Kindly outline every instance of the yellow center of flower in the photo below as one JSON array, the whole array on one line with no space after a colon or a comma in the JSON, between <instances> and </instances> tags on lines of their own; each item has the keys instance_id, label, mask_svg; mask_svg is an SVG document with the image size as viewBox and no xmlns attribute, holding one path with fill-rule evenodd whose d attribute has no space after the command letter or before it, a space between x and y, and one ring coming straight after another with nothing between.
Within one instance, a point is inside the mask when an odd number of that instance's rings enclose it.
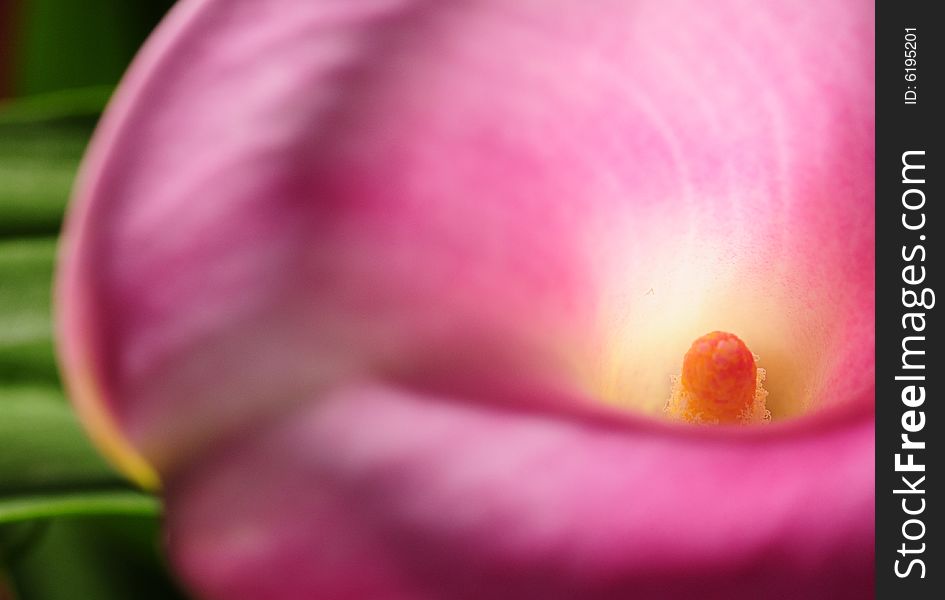
<instances>
[{"instance_id":1,"label":"yellow center of flower","mask_svg":"<svg viewBox=\"0 0 945 600\"><path fill-rule=\"evenodd\" d=\"M674 380L673 390L664 410L673 418L693 423L706 423L723 424L767 422L771 417L765 406L766 392L762 386L766 371L757 367L756 358L741 339L731 333L715 331L696 339L685 354L680 378Z\"/></svg>"}]
</instances>

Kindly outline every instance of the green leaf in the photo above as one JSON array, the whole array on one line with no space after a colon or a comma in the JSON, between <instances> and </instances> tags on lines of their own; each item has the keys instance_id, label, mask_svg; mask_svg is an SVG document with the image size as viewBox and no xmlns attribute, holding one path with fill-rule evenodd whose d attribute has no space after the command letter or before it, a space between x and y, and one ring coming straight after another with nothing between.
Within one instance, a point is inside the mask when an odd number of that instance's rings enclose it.
<instances>
[{"instance_id":1,"label":"green leaf","mask_svg":"<svg viewBox=\"0 0 945 600\"><path fill-rule=\"evenodd\" d=\"M157 500L134 490L106 464L90 444L61 394L54 355L51 313L51 288L56 250L55 237L0 238L0 524L72 514L158 514ZM71 101L82 94L74 94L69 102L49 98L18 103L15 110L0 111L0 131L11 135L0 137L0 175L16 175L0 178L0 232L7 233L47 228L56 231L73 173L93 122L78 129L68 115L81 114L88 106L75 109ZM44 120L43 114L54 114L56 119Z\"/></svg>"},{"instance_id":2,"label":"green leaf","mask_svg":"<svg viewBox=\"0 0 945 600\"><path fill-rule=\"evenodd\" d=\"M0 523L73 514L158 514L158 505L155 499L132 489L95 451L64 399L57 381L53 351L50 311L50 288L56 242L50 238L0 241L0 324Z\"/></svg>"},{"instance_id":3,"label":"green leaf","mask_svg":"<svg viewBox=\"0 0 945 600\"><path fill-rule=\"evenodd\" d=\"M159 551L160 499L135 489L98 456L62 394L54 356L51 291L58 233L76 170L99 115L113 88L108 85L34 96L0 106L0 599L8 592L21 600L60 600L82 598L101 600L183 598L170 580ZM95 36L83 36L81 48L59 43L55 35L36 35L43 26L30 30L31 44L42 38L42 51L29 58L36 66L66 53L90 48L87 42ZM98 18L86 3L30 2L32 11L49 9L54 3L70 9L61 14L61 24L80 32L89 22L69 18L81 4L87 18ZM26 88L61 89L64 62L59 62L44 82L33 72ZM114 0L114 6L137 12L138 3ZM78 70L67 75L95 82L99 77ZM117 74L116 62L108 69Z\"/></svg>"},{"instance_id":4,"label":"green leaf","mask_svg":"<svg viewBox=\"0 0 945 600\"><path fill-rule=\"evenodd\" d=\"M50 522L41 538L35 541L29 550L11 563L11 575L22 600L73 600L78 599L101 600L164 600L184 598L170 581L156 542L159 532L159 522L154 518L101 517L95 518L61 519Z\"/></svg>"},{"instance_id":5,"label":"green leaf","mask_svg":"<svg viewBox=\"0 0 945 600\"><path fill-rule=\"evenodd\" d=\"M0 102L0 126L20 125L50 123L70 121L77 123L90 121L93 123L103 111L114 91L114 85L100 85L63 90L19 98L14 101Z\"/></svg>"},{"instance_id":6,"label":"green leaf","mask_svg":"<svg viewBox=\"0 0 945 600\"><path fill-rule=\"evenodd\" d=\"M37 100L20 102L0 109L0 236L53 235L58 233L76 172L83 153L95 124L97 117L84 107L70 114L71 108L55 101ZM43 120L39 117L44 111L58 113L57 117Z\"/></svg>"},{"instance_id":7,"label":"green leaf","mask_svg":"<svg viewBox=\"0 0 945 600\"><path fill-rule=\"evenodd\" d=\"M58 376L53 351L51 309L51 289L56 247L54 238L28 238L11 240L0 239L0 386L32 383L57 384Z\"/></svg>"},{"instance_id":8,"label":"green leaf","mask_svg":"<svg viewBox=\"0 0 945 600\"><path fill-rule=\"evenodd\" d=\"M96 89L57 94L23 100L0 109L0 544L20 546L30 537L22 535L38 522L64 516L101 514L155 517L161 508L157 499L134 489L103 460L90 443L62 395L54 356L51 311L51 290L57 243L55 239L74 173L93 126L111 89Z\"/></svg>"},{"instance_id":9,"label":"green leaf","mask_svg":"<svg viewBox=\"0 0 945 600\"><path fill-rule=\"evenodd\" d=\"M0 527L0 573L4 566L9 564L16 557L22 555L42 534L47 524L45 520L3 523ZM0 593L0 599L4 598Z\"/></svg>"},{"instance_id":10,"label":"green leaf","mask_svg":"<svg viewBox=\"0 0 945 600\"><path fill-rule=\"evenodd\" d=\"M156 512L154 500L135 491L103 461L88 441L59 389L53 353L50 292L56 244L53 238L0 240L0 406L0 523L67 514L87 514L93 511L127 513L131 510Z\"/></svg>"},{"instance_id":11,"label":"green leaf","mask_svg":"<svg viewBox=\"0 0 945 600\"><path fill-rule=\"evenodd\" d=\"M16 66L16 93L26 95L98 84L115 84L146 37L167 9L174 3L170 0L95 0L31 0L20 3L15 52Z\"/></svg>"},{"instance_id":12,"label":"green leaf","mask_svg":"<svg viewBox=\"0 0 945 600\"><path fill-rule=\"evenodd\" d=\"M6 388L0 392L0 482L0 523L21 521L67 515L114 514L154 516L160 512L157 499L134 489L104 461L90 444L69 407L59 397L56 388Z\"/></svg>"}]
</instances>

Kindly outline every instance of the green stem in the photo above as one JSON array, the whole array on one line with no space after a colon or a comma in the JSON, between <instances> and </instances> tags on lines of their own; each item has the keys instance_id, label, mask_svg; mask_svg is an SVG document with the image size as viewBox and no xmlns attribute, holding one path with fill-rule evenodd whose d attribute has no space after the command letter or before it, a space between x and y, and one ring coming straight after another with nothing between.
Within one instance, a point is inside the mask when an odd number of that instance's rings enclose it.
<instances>
[{"instance_id":1,"label":"green stem","mask_svg":"<svg viewBox=\"0 0 945 600\"><path fill-rule=\"evenodd\" d=\"M0 499L0 523L9 523L60 517L89 516L103 515L155 517L161 514L160 501L155 497L137 492L124 490L118 491L62 493L48 496L29 496L4 499Z\"/></svg>"},{"instance_id":2,"label":"green stem","mask_svg":"<svg viewBox=\"0 0 945 600\"><path fill-rule=\"evenodd\" d=\"M33 124L62 119L85 117L97 118L102 112L115 89L115 85L92 85L36 94L15 99L15 101L3 102L0 96L0 125L18 124Z\"/></svg>"}]
</instances>

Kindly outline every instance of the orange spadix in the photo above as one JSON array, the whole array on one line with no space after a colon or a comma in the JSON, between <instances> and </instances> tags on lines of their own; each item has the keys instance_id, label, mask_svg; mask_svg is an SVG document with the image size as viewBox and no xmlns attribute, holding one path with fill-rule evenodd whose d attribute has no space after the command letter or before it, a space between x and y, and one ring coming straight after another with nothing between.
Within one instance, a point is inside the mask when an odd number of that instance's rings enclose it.
<instances>
[{"instance_id":1,"label":"orange spadix","mask_svg":"<svg viewBox=\"0 0 945 600\"><path fill-rule=\"evenodd\" d=\"M763 388L764 370L757 367L756 359L745 343L734 334L720 331L714 331L696 339L684 356L681 376L674 382L673 393L665 409L673 417L695 423L715 423L719 424L761 422L768 420L770 416L765 408L766 392Z\"/></svg>"}]
</instances>

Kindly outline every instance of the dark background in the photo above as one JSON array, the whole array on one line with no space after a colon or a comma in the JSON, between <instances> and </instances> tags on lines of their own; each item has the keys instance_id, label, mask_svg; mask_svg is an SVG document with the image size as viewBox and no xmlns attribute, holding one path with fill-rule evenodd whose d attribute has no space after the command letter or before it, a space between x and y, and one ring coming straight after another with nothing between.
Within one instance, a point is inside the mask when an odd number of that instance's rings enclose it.
<instances>
[{"instance_id":1,"label":"dark background","mask_svg":"<svg viewBox=\"0 0 945 600\"><path fill-rule=\"evenodd\" d=\"M877 78L877 154L876 161L877 275L876 290L877 312L876 482L877 536L876 544L877 598L912 600L941 598L945 568L941 528L943 511L941 489L945 411L941 407L945 385L941 307L927 310L924 351L927 398L923 407L927 424L921 432L910 434L911 441L926 440L927 450L915 452L917 462L926 463L926 511L918 517L927 525L925 539L909 542L902 536L902 524L910 517L902 512L901 495L892 494L895 489L904 487L900 477L907 475L914 481L913 473L895 473L895 453L901 453L902 415L907 408L899 399L904 382L894 381L900 373L903 335L916 335L901 327L902 314L923 309L905 309L901 300L903 259L900 251L921 242L927 250L925 285L945 294L942 257L943 213L941 209L945 160L941 112L945 106L942 79L945 63L942 42L945 26L932 9L937 3L930 0L903 2L880 0L876 4ZM925 212L927 223L923 231L910 232L901 226L902 192L912 187L902 184L902 153L913 150L925 150ZM905 27L917 28L917 81L905 82L904 43ZM917 567L907 579L899 579L893 571L897 558L903 571L912 557L921 557L927 566L926 579L919 579ZM905 541L911 548L926 543L925 554L901 556L897 551ZM910 84L917 88L918 104L904 105L904 93ZM920 503L914 498L909 507L916 509ZM908 530L912 536L919 532L917 526ZM945 303L945 295L935 299ZM909 346L919 350L918 342ZM909 218L918 221L917 213ZM914 179L919 171L910 172Z\"/></svg>"}]
</instances>

